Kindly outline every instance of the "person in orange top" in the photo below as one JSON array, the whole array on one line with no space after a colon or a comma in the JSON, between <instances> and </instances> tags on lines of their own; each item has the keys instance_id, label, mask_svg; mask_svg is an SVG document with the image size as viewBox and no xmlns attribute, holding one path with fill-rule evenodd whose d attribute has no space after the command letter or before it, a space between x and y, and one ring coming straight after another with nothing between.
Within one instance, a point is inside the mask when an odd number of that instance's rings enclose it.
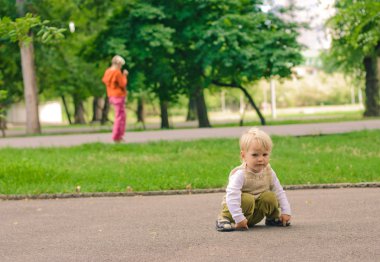
<instances>
[{"instance_id":1,"label":"person in orange top","mask_svg":"<svg viewBox=\"0 0 380 262\"><path fill-rule=\"evenodd\" d=\"M110 104L112 104L114 108L115 114L115 119L113 128L112 139L117 143L122 142L125 131L126 125L126 119L125 102L127 94L127 90L126 88L128 81L127 77L129 72L126 70L121 71L122 66L125 64L125 60L121 56L117 55L112 58L112 65L106 70L102 79L103 83L105 84Z\"/></svg>"}]
</instances>

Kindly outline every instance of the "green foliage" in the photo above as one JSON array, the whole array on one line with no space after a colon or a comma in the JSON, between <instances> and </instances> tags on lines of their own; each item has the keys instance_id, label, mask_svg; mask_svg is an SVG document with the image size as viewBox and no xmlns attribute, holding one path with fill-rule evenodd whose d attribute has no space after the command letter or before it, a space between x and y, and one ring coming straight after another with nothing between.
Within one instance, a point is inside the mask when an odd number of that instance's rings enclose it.
<instances>
[{"instance_id":1,"label":"green foliage","mask_svg":"<svg viewBox=\"0 0 380 262\"><path fill-rule=\"evenodd\" d=\"M75 23L75 31L65 33L65 40L58 45L50 46L40 45L36 44L36 58L38 65L38 79L41 92L44 98L49 98L65 96L75 96L78 100L83 100L91 96L103 96L105 92L101 79L105 65L103 61L90 61L84 54L83 49L88 46L88 42L103 28L110 11L114 8L113 4L119 1L101 1L93 0L77 1L71 0L62 2L57 0L47 0L37 1L32 1L32 10L51 22L51 24L61 27L67 27L70 22Z\"/></svg>"},{"instance_id":2,"label":"green foliage","mask_svg":"<svg viewBox=\"0 0 380 262\"><path fill-rule=\"evenodd\" d=\"M5 102L7 98L7 91L5 90L0 90L0 121L5 118L5 112L6 114L5 107Z\"/></svg>"},{"instance_id":3,"label":"green foliage","mask_svg":"<svg viewBox=\"0 0 380 262\"><path fill-rule=\"evenodd\" d=\"M27 45L34 41L34 39L38 39L43 44L56 42L64 38L63 32L67 29L60 29L55 27L49 26L50 22L46 20L42 21L39 16L36 16L28 12L24 17L20 17L13 20L9 17L5 16L0 19L0 37L4 42L9 41L13 43L18 43L19 46ZM9 63L0 63L0 68L5 70L1 70L0 77L3 77L3 74L6 74L6 80L13 80L11 79L20 75L16 72L9 74L9 68L11 68L15 62L14 60L15 56L6 59ZM0 89L11 90L8 99L8 103L12 103L17 95L17 91L21 91L21 88L13 89L12 87L12 83L7 82L3 83L0 83ZM4 50L0 50L0 55L8 56L2 52ZM33 101L36 106L38 101ZM4 43L4 49L8 49ZM0 47L3 49L2 43ZM21 98L21 92L19 92L20 96ZM15 83L20 82L20 80Z\"/></svg>"},{"instance_id":4,"label":"green foliage","mask_svg":"<svg viewBox=\"0 0 380 262\"><path fill-rule=\"evenodd\" d=\"M8 107L11 103L16 102L21 100L23 96L23 87L21 71L20 66L20 54L18 45L0 37L0 90L7 93L6 99L2 101L3 106ZM0 17L2 18L7 16L13 18L15 11L15 4L10 1L0 0ZM2 25L0 27L3 28L6 26Z\"/></svg>"},{"instance_id":5,"label":"green foliage","mask_svg":"<svg viewBox=\"0 0 380 262\"><path fill-rule=\"evenodd\" d=\"M33 22L31 30L35 39L40 40L34 43L37 78L41 100L59 97L63 95L74 96L84 99L92 95L103 96L105 92L101 79L104 67L102 61L90 62L82 56L81 50L86 46L88 39L94 36L102 27L110 12L121 1L115 0L106 1L90 0L79 1L73 0L66 1L52 0L31 0L26 3L25 8L29 13L26 19L19 18L24 22L20 25L6 19L7 31L11 25L21 27L27 33L27 22ZM0 76L2 75L4 80L0 88L7 90L10 98L9 102L20 100L23 95L21 71L20 66L19 49L4 39L0 39ZM15 1L8 1L0 0L0 17L12 17L15 22L17 14ZM65 28L70 21L75 21L76 31L70 34ZM65 34L65 41L60 41L59 45L47 45L46 43L54 43ZM5 24L1 27L5 30ZM6 37L9 39L8 31Z\"/></svg>"},{"instance_id":6,"label":"green foliage","mask_svg":"<svg viewBox=\"0 0 380 262\"><path fill-rule=\"evenodd\" d=\"M64 38L63 32L67 29L59 29L55 27L48 26L49 22L48 20L41 21L40 16L35 16L31 13L27 13L24 17L17 18L13 21L10 17L4 17L0 19L0 37L7 38L12 42L17 42L21 45L30 43L33 39L32 35L30 34L31 30L35 28L38 29L37 34L42 43L46 43Z\"/></svg>"},{"instance_id":7,"label":"green foliage","mask_svg":"<svg viewBox=\"0 0 380 262\"><path fill-rule=\"evenodd\" d=\"M362 62L365 56L370 56L374 54L380 42L380 32L378 29L380 25L380 2L376 0L364 0L360 1L346 0L336 2L336 7L337 11L335 16L330 19L327 24L331 30L332 38L332 46L329 53L324 55L324 62L331 68L336 68L360 78L363 77L364 68Z\"/></svg>"},{"instance_id":8,"label":"green foliage","mask_svg":"<svg viewBox=\"0 0 380 262\"><path fill-rule=\"evenodd\" d=\"M155 93L157 97L163 98L166 100L174 100L177 93L172 84L172 80L174 76L174 72L171 61L174 52L174 48L172 40L173 29L166 26L163 23L166 16L162 9L149 4L150 3L137 2L124 5L120 12L115 14L107 23L107 29L101 32L94 42L94 47L90 49L88 55L94 59L106 59L110 61L113 55L118 54L125 57L128 69L131 73L129 88L132 92L142 92L136 88L141 86L137 80L141 82L142 78L137 76L137 74L144 75L143 81L144 81L145 88Z\"/></svg>"},{"instance_id":9,"label":"green foliage","mask_svg":"<svg viewBox=\"0 0 380 262\"><path fill-rule=\"evenodd\" d=\"M23 95L23 86L20 66L19 55L19 49L17 45L7 42L0 41L0 90L4 90L7 91L7 99L6 103L7 105L13 102L20 101Z\"/></svg>"},{"instance_id":10,"label":"green foliage","mask_svg":"<svg viewBox=\"0 0 380 262\"><path fill-rule=\"evenodd\" d=\"M170 100L179 93L188 93L188 89L195 85L209 86L210 81L202 81L205 75L211 79L227 79L234 82L243 83L274 75L285 77L291 74L290 68L301 62L300 47L297 43L297 24L285 22L273 14L265 14L258 7L261 1L244 1L240 0L208 1L193 0L181 1L168 1L154 0L141 2L137 1L126 4L108 22L108 28L100 33L95 40L89 56L99 59L110 58L116 53L124 55L132 72L144 73L146 86L160 97L165 97ZM131 82L132 92L135 84Z\"/></svg>"},{"instance_id":11,"label":"green foliage","mask_svg":"<svg viewBox=\"0 0 380 262\"><path fill-rule=\"evenodd\" d=\"M240 84L275 75L286 77L291 74L290 68L302 62L300 51L301 47L296 40L298 34L296 30L298 25L282 20L272 13L263 13L259 7L262 1L202 1L178 1L179 11L175 12L175 18L181 23L173 22L177 35L176 40L181 43L179 47L190 48L189 55L184 57L185 63L195 67L201 65L201 72L212 80L223 80L230 83ZM197 15L198 19L194 19Z\"/></svg>"},{"instance_id":12,"label":"green foliage","mask_svg":"<svg viewBox=\"0 0 380 262\"><path fill-rule=\"evenodd\" d=\"M54 27L47 26L43 26L39 32L37 33L37 37L41 37L41 42L44 43L50 43L53 39L56 40L63 39L64 37L63 32L67 31L64 28L58 29ZM45 24L49 22L48 21L44 21Z\"/></svg>"},{"instance_id":13,"label":"green foliage","mask_svg":"<svg viewBox=\"0 0 380 262\"><path fill-rule=\"evenodd\" d=\"M380 22L380 2L375 0L365 0L361 1L345 0L336 2L337 14L329 20L328 24L332 31L332 45L330 53L324 56L326 63L333 67L337 68L360 79L365 77L365 84L366 98L365 103L366 109L363 115L370 116L380 116L380 110L379 85L380 74L378 68L378 61L380 54L380 34L379 30Z\"/></svg>"},{"instance_id":14,"label":"green foliage","mask_svg":"<svg viewBox=\"0 0 380 262\"><path fill-rule=\"evenodd\" d=\"M258 79L275 75L286 78L290 73L290 68L301 61L300 47L295 40L297 36L297 25L283 20L271 13L263 13L259 7L262 1L250 0L171 0L150 0L146 1L134 0L66 0L29 0L25 7L29 13L23 18L15 19L15 2L0 0L3 34L15 41L30 41L29 31L41 41L35 44L37 79L43 99L67 95L79 97L85 99L91 96L103 96L106 90L100 80L113 55L120 54L127 60L126 68L130 71L129 84L130 96L153 94L162 100L173 102L178 101L178 95L192 93L188 90L197 87L208 88L213 79L242 84L247 84ZM20 78L13 82L20 72L12 74L8 71L19 67L19 55L14 47L0 40L0 67L7 90L19 90L11 86L20 83ZM75 33L64 31L70 21L75 23ZM58 45L44 45L53 42L64 35L65 39ZM3 57L2 49L12 53L12 58ZM5 65L10 63L9 70ZM14 91L7 93L12 96Z\"/></svg>"},{"instance_id":15,"label":"green foliage","mask_svg":"<svg viewBox=\"0 0 380 262\"><path fill-rule=\"evenodd\" d=\"M16 17L16 1L14 0L0 0L0 17L2 17L7 16L12 18L12 19Z\"/></svg>"},{"instance_id":16,"label":"green foliage","mask_svg":"<svg viewBox=\"0 0 380 262\"><path fill-rule=\"evenodd\" d=\"M258 43L265 39L256 37L253 35L260 35L256 29L257 24L264 21L265 18L261 15L256 16L251 18L233 14L227 15L218 20L211 22L210 28L206 32L201 40L197 42L197 48L200 49L200 56L197 58L202 61L205 70L210 72L215 79L223 79L229 76L233 82L246 80L246 82L251 81L255 78L257 79L263 76L255 73L265 71L265 62L261 58Z\"/></svg>"},{"instance_id":17,"label":"green foliage","mask_svg":"<svg viewBox=\"0 0 380 262\"><path fill-rule=\"evenodd\" d=\"M380 2L375 0L367 0L363 1L341 1L337 3L337 8L343 10L329 22L332 22L332 27L336 26L339 27L340 38L345 38L350 46L354 47L356 49L360 49L365 54L371 54L374 50L375 46L378 45L380 38L380 33L378 29L380 25L380 19L379 15L380 11Z\"/></svg>"}]
</instances>

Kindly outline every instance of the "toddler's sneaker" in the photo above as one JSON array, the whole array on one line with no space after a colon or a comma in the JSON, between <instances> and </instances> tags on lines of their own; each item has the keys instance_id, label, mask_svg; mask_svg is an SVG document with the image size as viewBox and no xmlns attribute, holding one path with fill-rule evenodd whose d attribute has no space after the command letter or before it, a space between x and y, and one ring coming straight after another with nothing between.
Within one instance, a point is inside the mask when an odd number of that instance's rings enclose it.
<instances>
[{"instance_id":1,"label":"toddler's sneaker","mask_svg":"<svg viewBox=\"0 0 380 262\"><path fill-rule=\"evenodd\" d=\"M265 225L270 226L282 226L280 227L284 226L282 222L279 218L275 218L277 219L266 219L265 221ZM290 222L287 222L285 226L288 227L286 226L290 226Z\"/></svg>"},{"instance_id":2,"label":"toddler's sneaker","mask_svg":"<svg viewBox=\"0 0 380 262\"><path fill-rule=\"evenodd\" d=\"M216 222L216 230L221 232L225 232L234 231L235 229L235 225L232 223L226 218L219 218Z\"/></svg>"}]
</instances>

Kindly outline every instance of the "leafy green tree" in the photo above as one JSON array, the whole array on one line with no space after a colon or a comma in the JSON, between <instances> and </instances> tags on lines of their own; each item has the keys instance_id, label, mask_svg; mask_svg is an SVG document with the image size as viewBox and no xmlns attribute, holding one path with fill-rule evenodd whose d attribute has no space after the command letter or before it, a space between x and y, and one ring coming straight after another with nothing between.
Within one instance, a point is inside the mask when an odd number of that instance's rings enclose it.
<instances>
[{"instance_id":1,"label":"leafy green tree","mask_svg":"<svg viewBox=\"0 0 380 262\"><path fill-rule=\"evenodd\" d=\"M240 89L245 95L258 113L264 125L265 120L247 90L244 86L263 77L269 77L273 76L286 77L291 74L291 68L301 62L302 58L300 53L301 47L296 41L298 24L283 21L273 13L263 13L259 7L262 1L252 0L248 1L238 0L215 0L205 1L197 0L175 1L161 1L157 0L151 2L158 3L164 6L169 18L167 24L175 29L174 40L176 51L176 71L180 70L182 78L180 82L190 87L192 96L196 98L200 128L209 126L206 107L203 97L203 89L209 87L211 83L220 86Z\"/></svg>"},{"instance_id":2,"label":"leafy green tree","mask_svg":"<svg viewBox=\"0 0 380 262\"><path fill-rule=\"evenodd\" d=\"M360 78L365 78L365 89L366 99L364 116L380 116L380 110L380 33L379 29L380 23L380 2L376 0L363 0L359 1L351 0L342 0L336 2L336 15L330 19L327 24L330 27L332 36L332 45L329 53L324 56L325 63L337 68L348 74L356 76Z\"/></svg>"},{"instance_id":3,"label":"leafy green tree","mask_svg":"<svg viewBox=\"0 0 380 262\"><path fill-rule=\"evenodd\" d=\"M0 19L0 36L11 41L19 44L21 55L22 68L24 84L24 96L26 104L26 111L27 119L26 132L31 134L36 133L41 133L38 115L38 106L37 87L34 61L33 32L34 29L39 40L43 43L49 42L63 38L63 33L64 29L59 29L55 27L48 26L49 21L41 21L40 17L28 13L23 17L13 20L9 17L6 16ZM24 10L23 1L18 1L19 7L19 14L23 15Z\"/></svg>"},{"instance_id":4,"label":"leafy green tree","mask_svg":"<svg viewBox=\"0 0 380 262\"><path fill-rule=\"evenodd\" d=\"M20 66L20 54L18 45L9 41L5 39L0 38L0 91L1 95L0 109L2 117L1 116L0 124L3 134L5 137L6 121L6 112L8 107L13 103L21 101L23 98L23 89L22 76ZM11 16L9 17L15 18L16 14L16 9L15 4L10 1L0 0L0 17Z\"/></svg>"},{"instance_id":5,"label":"leafy green tree","mask_svg":"<svg viewBox=\"0 0 380 262\"><path fill-rule=\"evenodd\" d=\"M0 89L6 96L2 101L1 107L5 110L7 108L13 103L21 101L23 98L23 89L22 76L20 68L20 54L19 49L17 45L9 42L0 40Z\"/></svg>"},{"instance_id":6,"label":"leafy green tree","mask_svg":"<svg viewBox=\"0 0 380 262\"><path fill-rule=\"evenodd\" d=\"M176 99L178 93L172 84L175 75L172 65L173 54L174 50L171 36L174 30L164 25L163 22L166 16L162 9L153 6L148 3L138 2L132 2L125 5L109 20L107 29L101 32L94 42L94 46L90 51L89 56L99 59L107 59L109 62L114 54L118 54L125 57L130 75L129 91L133 92L141 92L138 88L143 86L148 90L156 95L160 102L161 116L161 128L169 128L168 113L168 104ZM140 85L142 80L145 85Z\"/></svg>"},{"instance_id":7,"label":"leafy green tree","mask_svg":"<svg viewBox=\"0 0 380 262\"><path fill-rule=\"evenodd\" d=\"M94 105L93 121L99 120L99 105L105 93L104 85L101 82L102 70L103 66L102 61L90 61L83 55L83 51L86 47L88 43L98 32L104 28L107 18L120 2L119 0L108 0L104 1L94 0L85 0L81 1L69 0L64 2L57 0L33 0L30 7L36 13L49 20L55 25L63 27L67 27L70 23L75 26L72 31L67 33L65 41L58 46L49 47L43 46L38 46L36 54L41 65L39 68L39 82L45 96L52 97L61 97L69 121L71 124L71 116L68 104L68 97L72 97L74 112L74 123L85 123L84 108L83 101L94 95Z\"/></svg>"},{"instance_id":8,"label":"leafy green tree","mask_svg":"<svg viewBox=\"0 0 380 262\"><path fill-rule=\"evenodd\" d=\"M227 13L211 23L209 28L198 43L200 47L199 58L203 65L206 78L216 85L240 89L246 97L259 116L263 125L265 124L265 120L252 98L245 87L249 84L263 77L268 78L275 76L284 77L288 77L291 73L291 68L303 61L300 53L301 47L296 41L297 33L297 25L290 22L285 22L272 13L263 13L258 6L259 1L241 1L233 8L231 8L232 12Z\"/></svg>"},{"instance_id":9,"label":"leafy green tree","mask_svg":"<svg viewBox=\"0 0 380 262\"><path fill-rule=\"evenodd\" d=\"M175 54L174 67L176 70L176 82L174 83L181 92L189 96L189 108L195 105L199 127L210 127L210 124L207 113L207 108L204 96L204 90L209 84L204 81L202 64L196 60L199 51L196 46L196 44L209 26L209 22L214 20L218 15L216 1L201 1L193 0L179 1L175 0L173 1L155 0L151 2L157 6L162 6L167 14L167 18L164 23L169 27L174 29L173 40L175 48ZM215 10L213 10L213 5L215 5Z\"/></svg>"}]
</instances>

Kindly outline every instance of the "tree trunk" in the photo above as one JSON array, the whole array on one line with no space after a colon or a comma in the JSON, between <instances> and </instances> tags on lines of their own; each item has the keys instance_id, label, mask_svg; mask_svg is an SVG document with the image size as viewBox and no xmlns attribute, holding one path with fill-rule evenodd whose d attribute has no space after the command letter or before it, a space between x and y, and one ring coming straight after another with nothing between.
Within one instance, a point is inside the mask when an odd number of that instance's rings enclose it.
<instances>
[{"instance_id":1,"label":"tree trunk","mask_svg":"<svg viewBox=\"0 0 380 262\"><path fill-rule=\"evenodd\" d=\"M165 101L160 98L160 102L161 118L161 129L170 128L169 124L168 109L168 101Z\"/></svg>"},{"instance_id":2,"label":"tree trunk","mask_svg":"<svg viewBox=\"0 0 380 262\"><path fill-rule=\"evenodd\" d=\"M24 87L24 94L26 109L26 134L34 134L41 133L41 129L39 120L38 107L38 97L35 66L34 63L34 51L33 42L27 43L29 44L21 43L20 44L21 62ZM24 0L16 0L16 8L17 6L19 16L24 16Z\"/></svg>"},{"instance_id":3,"label":"tree trunk","mask_svg":"<svg viewBox=\"0 0 380 262\"><path fill-rule=\"evenodd\" d=\"M240 117L239 126L243 126L244 124L244 120L245 114L247 110L249 104L245 104L241 112Z\"/></svg>"},{"instance_id":4,"label":"tree trunk","mask_svg":"<svg viewBox=\"0 0 380 262\"><path fill-rule=\"evenodd\" d=\"M2 137L5 137L6 135L5 131L6 127L6 121L5 117L4 117L0 115L0 129L2 133Z\"/></svg>"},{"instance_id":5,"label":"tree trunk","mask_svg":"<svg viewBox=\"0 0 380 262\"><path fill-rule=\"evenodd\" d=\"M64 96L63 94L61 97L64 107L66 114L67 117L70 125L72 124L71 118L68 108L65 97Z\"/></svg>"},{"instance_id":6,"label":"tree trunk","mask_svg":"<svg viewBox=\"0 0 380 262\"><path fill-rule=\"evenodd\" d=\"M202 87L198 86L197 86L194 91L194 96L196 105L196 109L197 113L199 126L200 128L207 127L211 127L210 123L209 122L207 111L207 108Z\"/></svg>"},{"instance_id":7,"label":"tree trunk","mask_svg":"<svg viewBox=\"0 0 380 262\"><path fill-rule=\"evenodd\" d=\"M108 113L109 115L109 110L110 106L108 97L106 96L105 95L104 101L104 105L102 110L101 125L103 125L107 122L109 122Z\"/></svg>"},{"instance_id":8,"label":"tree trunk","mask_svg":"<svg viewBox=\"0 0 380 262\"><path fill-rule=\"evenodd\" d=\"M380 116L380 102L379 94L378 63L378 58L375 56L369 56L364 58L364 61L363 61L366 73L365 84L365 91L366 95L365 108L364 116Z\"/></svg>"},{"instance_id":9,"label":"tree trunk","mask_svg":"<svg viewBox=\"0 0 380 262\"><path fill-rule=\"evenodd\" d=\"M94 122L101 121L102 117L102 111L103 105L102 107L103 101L102 97L94 97L93 102L93 112L92 121L90 122Z\"/></svg>"},{"instance_id":10,"label":"tree trunk","mask_svg":"<svg viewBox=\"0 0 380 262\"><path fill-rule=\"evenodd\" d=\"M216 81L212 81L212 83L218 86L228 87L233 88L239 88L244 94L247 98L251 105L255 110L259 117L262 125L266 125L266 123L265 119L261 113L260 109L257 107L253 99L248 92L244 87L236 83L228 84L223 83Z\"/></svg>"},{"instance_id":11,"label":"tree trunk","mask_svg":"<svg viewBox=\"0 0 380 262\"><path fill-rule=\"evenodd\" d=\"M24 93L26 109L26 134L36 134L41 133L41 129L39 120L38 107L38 95L36 79L34 61L34 50L32 42L28 44L22 43L20 48L21 52L21 57L22 69L24 88Z\"/></svg>"},{"instance_id":12,"label":"tree trunk","mask_svg":"<svg viewBox=\"0 0 380 262\"><path fill-rule=\"evenodd\" d=\"M84 116L84 110L83 101L80 99L74 96L74 106L75 110L74 115L74 123L77 124L86 124L86 122Z\"/></svg>"},{"instance_id":13,"label":"tree trunk","mask_svg":"<svg viewBox=\"0 0 380 262\"><path fill-rule=\"evenodd\" d=\"M143 96L139 96L138 98L137 109L137 121L138 123L142 123L143 129L147 128L145 126L145 111L144 102L144 98Z\"/></svg>"},{"instance_id":14,"label":"tree trunk","mask_svg":"<svg viewBox=\"0 0 380 262\"><path fill-rule=\"evenodd\" d=\"M189 94L188 112L187 113L186 121L190 121L197 120L197 111L196 102L193 95Z\"/></svg>"},{"instance_id":15,"label":"tree trunk","mask_svg":"<svg viewBox=\"0 0 380 262\"><path fill-rule=\"evenodd\" d=\"M262 125L266 125L265 119L261 113L260 109L257 107L254 101L248 92L244 87L240 86L237 87L245 94L245 95L249 101L252 106L255 110L259 117Z\"/></svg>"}]
</instances>

